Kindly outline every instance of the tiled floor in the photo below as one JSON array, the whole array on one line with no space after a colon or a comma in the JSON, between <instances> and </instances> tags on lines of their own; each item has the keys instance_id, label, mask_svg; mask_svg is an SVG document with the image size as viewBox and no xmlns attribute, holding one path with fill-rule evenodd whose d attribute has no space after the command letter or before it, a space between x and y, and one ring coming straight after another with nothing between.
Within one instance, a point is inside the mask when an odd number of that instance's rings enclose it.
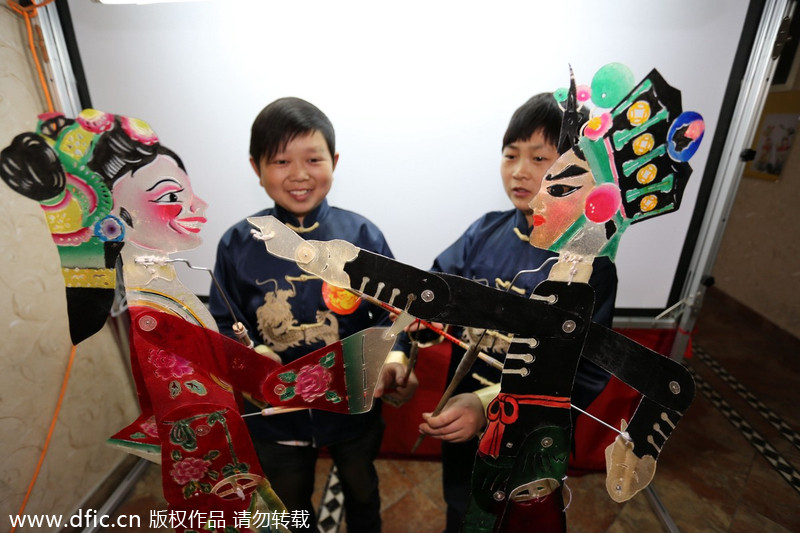
<instances>
[{"instance_id":1,"label":"tiled floor","mask_svg":"<svg viewBox=\"0 0 800 533\"><path fill-rule=\"evenodd\" d=\"M800 341L773 327L712 288L706 295L694 337L696 352L688 365L717 397L718 408L699 388L696 399L662 453L652 487L679 530L685 532L800 532L800 474L793 471L800 466L800 424ZM441 531L445 520L440 488L440 465L435 462L379 460L385 533ZM604 476L596 474L567 480L573 499L567 511L568 529L573 533L610 532L652 532L664 529L644 492L624 504L614 503L605 492ZM148 523L151 510L167 508L160 494L159 468L151 466L118 512L141 512L143 525ZM708 354L740 384L741 395L716 373L701 354ZM331 461L319 460L317 499L320 495ZM765 412L784 421L783 436L761 413ZM767 455L786 472L783 477L759 450L767 449ZM743 430L737 429L722 412L726 410ZM758 443L758 450L745 436ZM746 402L747 392L754 395Z\"/></svg>"}]
</instances>

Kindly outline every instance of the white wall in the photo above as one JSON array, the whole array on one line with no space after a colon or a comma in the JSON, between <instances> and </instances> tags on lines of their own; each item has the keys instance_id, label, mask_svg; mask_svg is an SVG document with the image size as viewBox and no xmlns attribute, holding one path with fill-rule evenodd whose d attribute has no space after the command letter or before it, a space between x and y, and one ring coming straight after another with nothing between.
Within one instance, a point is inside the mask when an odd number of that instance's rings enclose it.
<instances>
[{"instance_id":1,"label":"white wall","mask_svg":"<svg viewBox=\"0 0 800 533\"><path fill-rule=\"evenodd\" d=\"M706 118L706 139L691 164L695 170L679 212L634 226L625 234L617 259L620 281L618 308L659 309L665 307L699 187L747 7L747 0L667 1L618 0L613 3L569 0L555 2L509 1L485 3L403 1L399 3L306 1L280 2L233 0L142 6L107 6L85 0L68 0L94 108L139 117L151 123L164 143L182 155L198 193L210 202L204 246L186 255L199 265L213 266L216 242L228 225L270 204L247 163L250 122L262 107L276 98L289 95L303 97L323 109L335 124L340 157L330 203L365 214L382 228L397 258L423 269L477 217L489 210L510 208L499 179L500 141L513 110L533 94L566 86L571 63L579 83L589 83L596 69L611 61L627 63L639 79L655 66L671 84L683 90L683 108L698 111ZM195 291L206 295L210 282L202 272L180 273Z\"/></svg>"}]
</instances>

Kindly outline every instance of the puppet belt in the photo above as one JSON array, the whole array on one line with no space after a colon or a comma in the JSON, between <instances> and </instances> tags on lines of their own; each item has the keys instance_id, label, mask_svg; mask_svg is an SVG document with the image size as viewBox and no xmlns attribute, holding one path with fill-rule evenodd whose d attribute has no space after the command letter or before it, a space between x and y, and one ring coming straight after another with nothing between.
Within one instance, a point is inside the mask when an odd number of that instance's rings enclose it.
<instances>
[{"instance_id":1,"label":"puppet belt","mask_svg":"<svg viewBox=\"0 0 800 533\"><path fill-rule=\"evenodd\" d=\"M479 448L481 452L494 458L498 457L501 443L506 425L516 422L519 417L519 405L535 405L553 408L570 409L570 401L569 397L538 395L513 395L501 393L489 404L487 409L488 427L480 442Z\"/></svg>"}]
</instances>

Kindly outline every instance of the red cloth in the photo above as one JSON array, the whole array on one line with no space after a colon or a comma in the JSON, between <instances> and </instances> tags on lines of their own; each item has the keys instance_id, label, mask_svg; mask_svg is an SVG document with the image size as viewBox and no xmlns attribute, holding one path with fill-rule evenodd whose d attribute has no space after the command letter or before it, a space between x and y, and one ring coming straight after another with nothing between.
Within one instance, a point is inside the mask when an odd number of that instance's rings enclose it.
<instances>
[{"instance_id":1,"label":"red cloth","mask_svg":"<svg viewBox=\"0 0 800 533\"><path fill-rule=\"evenodd\" d=\"M236 358L238 354L249 357L251 350L217 333L189 323L178 317L145 307L131 307L131 361L143 415L153 414L155 426L161 446L162 488L171 511L203 512L207 520L213 512L227 524L233 524L235 515L249 509L256 490L267 490L269 485L262 471L246 427L239 413L234 396L229 385L229 373L223 362ZM190 529L199 530L198 524L173 524L178 533ZM269 361L268 365L277 369L278 363Z\"/></svg>"}]
</instances>

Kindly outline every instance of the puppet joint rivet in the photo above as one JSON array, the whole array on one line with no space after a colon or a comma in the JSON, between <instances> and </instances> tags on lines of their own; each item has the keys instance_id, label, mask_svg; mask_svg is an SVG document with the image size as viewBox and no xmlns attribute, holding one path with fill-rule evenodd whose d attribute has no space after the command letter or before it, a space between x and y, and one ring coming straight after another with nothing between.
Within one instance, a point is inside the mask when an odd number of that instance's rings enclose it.
<instances>
[{"instance_id":1,"label":"puppet joint rivet","mask_svg":"<svg viewBox=\"0 0 800 533\"><path fill-rule=\"evenodd\" d=\"M421 292L421 298L424 302L428 303L431 302L434 298L434 294L432 290L427 289Z\"/></svg>"},{"instance_id":2,"label":"puppet joint rivet","mask_svg":"<svg viewBox=\"0 0 800 533\"><path fill-rule=\"evenodd\" d=\"M681 389L680 384L675 381L671 381L669 384L669 388L672 393L676 395L680 393Z\"/></svg>"},{"instance_id":3,"label":"puppet joint rivet","mask_svg":"<svg viewBox=\"0 0 800 533\"><path fill-rule=\"evenodd\" d=\"M494 500L499 501L501 501L505 499L505 493L502 491L496 491L493 495Z\"/></svg>"},{"instance_id":4,"label":"puppet joint rivet","mask_svg":"<svg viewBox=\"0 0 800 533\"><path fill-rule=\"evenodd\" d=\"M314 259L316 253L314 249L311 245L306 244L298 247L295 253L295 258L297 262L302 264L306 264L310 262Z\"/></svg>"},{"instance_id":5,"label":"puppet joint rivet","mask_svg":"<svg viewBox=\"0 0 800 533\"><path fill-rule=\"evenodd\" d=\"M549 437L544 437L541 441L541 446L544 448L548 448L553 445L553 439Z\"/></svg>"},{"instance_id":6,"label":"puppet joint rivet","mask_svg":"<svg viewBox=\"0 0 800 533\"><path fill-rule=\"evenodd\" d=\"M572 333L576 328L576 324L573 320L568 320L564 322L562 326L562 330L566 333Z\"/></svg>"},{"instance_id":7,"label":"puppet joint rivet","mask_svg":"<svg viewBox=\"0 0 800 533\"><path fill-rule=\"evenodd\" d=\"M156 319L149 315L144 315L139 320L139 327L144 331L151 331L156 328L157 323Z\"/></svg>"}]
</instances>

